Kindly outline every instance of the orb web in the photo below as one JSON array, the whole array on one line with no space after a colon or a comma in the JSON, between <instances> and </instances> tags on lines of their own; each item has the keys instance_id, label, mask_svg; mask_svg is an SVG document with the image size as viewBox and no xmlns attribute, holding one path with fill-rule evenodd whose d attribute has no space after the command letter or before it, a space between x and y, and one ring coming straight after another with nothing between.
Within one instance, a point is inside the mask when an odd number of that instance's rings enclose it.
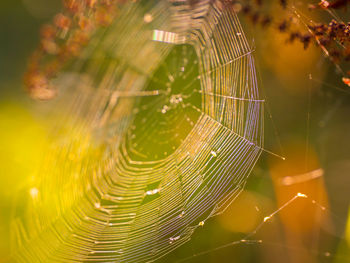
<instances>
[{"instance_id":1,"label":"orb web","mask_svg":"<svg viewBox=\"0 0 350 263\"><path fill-rule=\"evenodd\" d=\"M127 2L120 7L120 15L108 28L100 30L77 60L54 80L55 85L63 87L62 98L53 104L54 110L60 109L66 113L55 125L51 144L42 167L35 180L36 196L31 196L25 193L21 196L14 220L15 258L20 262L146 262L156 260L188 241L196 228L204 226L207 219L224 211L241 190L263 147L263 103L257 85L253 55L235 13L226 7L222 1L147 1Z\"/></svg>"},{"instance_id":2,"label":"orb web","mask_svg":"<svg viewBox=\"0 0 350 263\"><path fill-rule=\"evenodd\" d=\"M165 59L156 69L152 79L146 84L145 93L153 94L153 96L144 96L140 98L135 109L135 116L126 137L126 142L129 142L129 151L132 159L144 160L151 159L155 160L165 158L176 150L186 137L196 122L200 115L199 109L201 109L201 95L196 91L200 90L200 85L198 63L194 48L189 45L180 45L172 48Z\"/></svg>"}]
</instances>

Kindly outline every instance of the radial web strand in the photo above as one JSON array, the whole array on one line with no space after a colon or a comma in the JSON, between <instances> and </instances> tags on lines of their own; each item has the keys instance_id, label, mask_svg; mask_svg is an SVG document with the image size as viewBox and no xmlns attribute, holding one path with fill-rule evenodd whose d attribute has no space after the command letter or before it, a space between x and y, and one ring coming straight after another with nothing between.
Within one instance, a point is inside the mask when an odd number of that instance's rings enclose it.
<instances>
[{"instance_id":1,"label":"radial web strand","mask_svg":"<svg viewBox=\"0 0 350 263\"><path fill-rule=\"evenodd\" d=\"M247 178L263 149L264 101L259 94L252 50L249 46L236 15L220 1L203 0L191 2L176 0L149 1L128 2L120 7L120 15L108 28L99 30L79 58L52 82L61 89L61 97L54 103L53 110L65 112L55 124L51 146L46 155L43 166L35 180L35 196L28 195L28 191L20 197L13 228L16 242L15 257L20 262L148 262L156 260L190 240L191 236L198 227L204 226L207 219L224 211L244 187Z\"/></svg>"}]
</instances>

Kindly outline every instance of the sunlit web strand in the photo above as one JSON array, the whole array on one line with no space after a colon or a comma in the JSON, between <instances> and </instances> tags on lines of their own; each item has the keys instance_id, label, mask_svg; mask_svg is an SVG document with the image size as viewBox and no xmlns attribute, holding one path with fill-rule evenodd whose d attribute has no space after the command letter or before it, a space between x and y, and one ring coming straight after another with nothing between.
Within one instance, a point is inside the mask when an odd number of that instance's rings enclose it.
<instances>
[{"instance_id":1,"label":"sunlit web strand","mask_svg":"<svg viewBox=\"0 0 350 263\"><path fill-rule=\"evenodd\" d=\"M310 198L306 195L302 193L298 193L290 199L281 206L276 210L269 215L265 217L264 218L262 222L250 233L248 234L240 240L234 241L218 247L204 251L199 252L187 257L177 261L175 261L179 263L182 262L186 262L194 258L202 256L222 249L240 244L260 244L265 243L264 241L251 239L267 222L273 219L276 215L296 201L297 199L304 198L308 201L317 206L322 210L326 210L326 208L321 205L314 200L310 200Z\"/></svg>"},{"instance_id":2,"label":"sunlit web strand","mask_svg":"<svg viewBox=\"0 0 350 263\"><path fill-rule=\"evenodd\" d=\"M185 1L153 1L146 0L127 4L120 10L121 14L82 57L83 63L71 70L77 77L71 81L64 81L63 75L55 81L72 89L64 98L68 100L72 96L72 106L67 110L74 120L68 133L62 132L63 143L58 143L59 139L53 138L53 154L49 155L45 164L47 173L39 176L45 177L38 186L40 199L36 203L27 205L27 214L34 215L17 219L15 230L19 242L16 252L16 259L20 262L52 261L91 262L149 262L163 256L189 240L196 228L202 227L211 216L221 213L242 189L248 176L262 151L263 105L257 85L252 54L235 14L225 9L221 1L200 1L192 7ZM175 53L177 45L152 40L149 34L153 29L177 34L187 41L183 52ZM177 59L180 55L191 59L192 48L199 62L191 64L182 76L179 72L184 65ZM158 70L175 79L154 81ZM171 102L171 95L180 95L183 101ZM171 90L167 93L162 90L169 80ZM176 24L185 16L191 23ZM152 15L152 22L145 22L144 15ZM208 72L197 81L199 72ZM192 121L180 120L180 116L189 117ZM165 105L172 109L161 112ZM110 57L122 58L111 62ZM134 70L141 67L141 74ZM53 191L58 197L52 197Z\"/></svg>"}]
</instances>

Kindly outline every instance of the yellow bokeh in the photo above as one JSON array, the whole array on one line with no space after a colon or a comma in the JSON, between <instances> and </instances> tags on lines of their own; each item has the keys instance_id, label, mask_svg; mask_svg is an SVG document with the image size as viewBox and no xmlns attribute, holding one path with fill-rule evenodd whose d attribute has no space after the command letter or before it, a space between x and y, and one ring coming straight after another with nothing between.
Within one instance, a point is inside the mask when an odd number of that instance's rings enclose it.
<instances>
[{"instance_id":1,"label":"yellow bokeh","mask_svg":"<svg viewBox=\"0 0 350 263\"><path fill-rule=\"evenodd\" d=\"M345 238L348 243L349 248L350 246L350 206L349 209L347 223L345 237Z\"/></svg>"},{"instance_id":2,"label":"yellow bokeh","mask_svg":"<svg viewBox=\"0 0 350 263\"><path fill-rule=\"evenodd\" d=\"M34 117L30 111L22 104L10 102L0 104L0 195L2 202L0 209L0 253L1 255L0 262L7 262L10 251L10 223L12 210L10 206L14 201L17 193L19 189L32 184L33 179L44 153L45 141L47 136L47 132L44 124ZM28 190L28 198L30 193L36 194L34 187L30 192Z\"/></svg>"},{"instance_id":3,"label":"yellow bokeh","mask_svg":"<svg viewBox=\"0 0 350 263\"><path fill-rule=\"evenodd\" d=\"M0 191L2 195L10 195L17 189L29 182L37 168L43 155L43 151L47 133L44 125L31 114L25 107L15 103L8 103L0 107Z\"/></svg>"},{"instance_id":4,"label":"yellow bokeh","mask_svg":"<svg viewBox=\"0 0 350 263\"><path fill-rule=\"evenodd\" d=\"M243 191L231 205L227 209L223 214L218 217L220 224L226 229L231 232L250 233L254 231L257 226L261 223L266 209L270 207L272 210L272 204L271 200L256 193L249 191Z\"/></svg>"}]
</instances>

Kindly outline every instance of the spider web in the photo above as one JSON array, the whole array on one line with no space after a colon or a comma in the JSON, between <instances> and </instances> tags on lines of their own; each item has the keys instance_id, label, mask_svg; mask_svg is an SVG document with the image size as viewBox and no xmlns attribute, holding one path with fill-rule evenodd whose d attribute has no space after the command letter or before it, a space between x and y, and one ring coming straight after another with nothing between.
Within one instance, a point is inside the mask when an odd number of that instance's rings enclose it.
<instances>
[{"instance_id":1,"label":"spider web","mask_svg":"<svg viewBox=\"0 0 350 263\"><path fill-rule=\"evenodd\" d=\"M121 7L119 17L107 29L99 31L79 59L74 62L70 72L62 72L54 82L64 90L60 100L54 103L53 111L61 110L67 113L55 125L52 142L31 194L30 200L23 195L20 199L14 222L15 259L21 262L147 262L156 260L188 241L195 230L204 225L209 218L223 212L242 189L263 148L263 108L264 100L260 99L252 53L235 13L225 7L221 1L150 1L128 2Z\"/></svg>"}]
</instances>

